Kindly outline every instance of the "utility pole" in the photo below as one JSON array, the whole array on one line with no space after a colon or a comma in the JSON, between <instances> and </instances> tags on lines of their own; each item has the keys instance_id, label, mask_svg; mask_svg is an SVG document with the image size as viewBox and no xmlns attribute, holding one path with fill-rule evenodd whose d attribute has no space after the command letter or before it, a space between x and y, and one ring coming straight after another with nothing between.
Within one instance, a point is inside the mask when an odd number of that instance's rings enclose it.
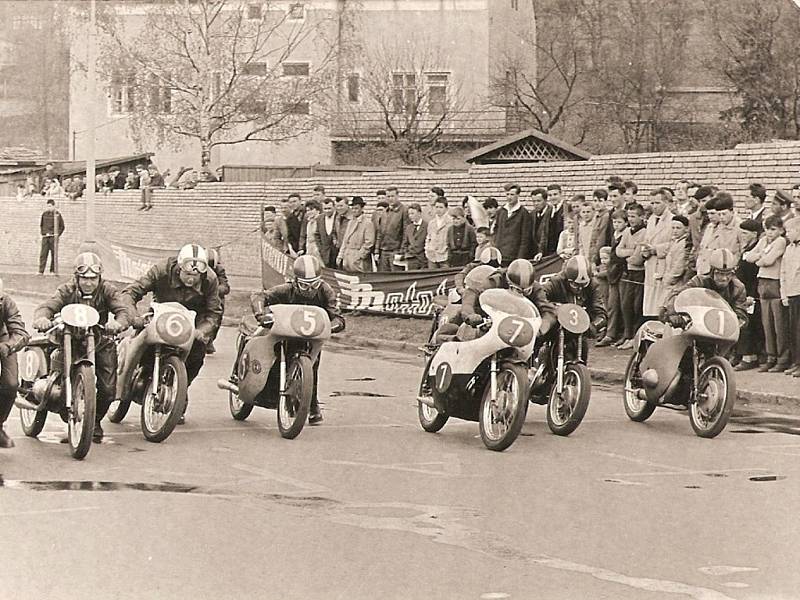
<instances>
[{"instance_id":1,"label":"utility pole","mask_svg":"<svg viewBox=\"0 0 800 600\"><path fill-rule=\"evenodd\" d=\"M95 228L95 184L96 172L95 139L96 130L95 125L96 63L96 0L91 0L90 7L90 24L88 40L88 69L87 78L88 100L84 108L89 121L86 161L86 187L84 194L86 205L85 232L84 241L81 247L81 251L96 251Z\"/></svg>"}]
</instances>

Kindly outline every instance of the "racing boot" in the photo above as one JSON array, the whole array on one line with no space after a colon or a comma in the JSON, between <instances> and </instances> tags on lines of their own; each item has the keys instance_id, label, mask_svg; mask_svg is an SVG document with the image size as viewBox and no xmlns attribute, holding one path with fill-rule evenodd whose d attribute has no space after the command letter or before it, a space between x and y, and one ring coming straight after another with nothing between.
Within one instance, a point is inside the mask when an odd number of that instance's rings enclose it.
<instances>
[{"instance_id":1,"label":"racing boot","mask_svg":"<svg viewBox=\"0 0 800 600\"><path fill-rule=\"evenodd\" d=\"M206 355L211 355L215 354L216 350L213 341L212 341L207 344L206 349L205 351Z\"/></svg>"},{"instance_id":2,"label":"racing boot","mask_svg":"<svg viewBox=\"0 0 800 600\"><path fill-rule=\"evenodd\" d=\"M104 432L101 425L99 421L96 421L94 428L92 438L93 443L101 443L104 435Z\"/></svg>"},{"instance_id":3,"label":"racing boot","mask_svg":"<svg viewBox=\"0 0 800 600\"><path fill-rule=\"evenodd\" d=\"M3 429L2 425L0 425L0 448L6 449L13 448L15 445L12 439L7 435Z\"/></svg>"},{"instance_id":4,"label":"racing boot","mask_svg":"<svg viewBox=\"0 0 800 600\"><path fill-rule=\"evenodd\" d=\"M316 397L312 399L310 406L308 421L310 425L315 425L319 424L323 421L323 417L319 405L318 400Z\"/></svg>"}]
</instances>

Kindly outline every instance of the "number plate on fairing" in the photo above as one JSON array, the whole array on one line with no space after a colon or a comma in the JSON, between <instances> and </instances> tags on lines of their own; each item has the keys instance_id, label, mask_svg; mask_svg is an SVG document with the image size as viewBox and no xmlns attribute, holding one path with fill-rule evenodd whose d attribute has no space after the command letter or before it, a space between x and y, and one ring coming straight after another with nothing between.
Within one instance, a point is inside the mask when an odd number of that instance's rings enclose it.
<instances>
[{"instance_id":1,"label":"number plate on fairing","mask_svg":"<svg viewBox=\"0 0 800 600\"><path fill-rule=\"evenodd\" d=\"M574 334L581 334L587 331L590 325L590 320L587 311L582 307L576 304L561 304L557 310L557 317L560 325L567 331Z\"/></svg>"},{"instance_id":2,"label":"number plate on fairing","mask_svg":"<svg viewBox=\"0 0 800 600\"><path fill-rule=\"evenodd\" d=\"M87 328L93 327L99 323L100 316L97 310L90 306L76 303L67 305L62 308L60 312L61 318L63 322L72 327Z\"/></svg>"},{"instance_id":3,"label":"number plate on fairing","mask_svg":"<svg viewBox=\"0 0 800 600\"><path fill-rule=\"evenodd\" d=\"M497 330L497 334L500 339L509 346L518 347L524 347L531 343L534 336L534 330L529 321L518 317L511 316L503 319L499 324Z\"/></svg>"}]
</instances>

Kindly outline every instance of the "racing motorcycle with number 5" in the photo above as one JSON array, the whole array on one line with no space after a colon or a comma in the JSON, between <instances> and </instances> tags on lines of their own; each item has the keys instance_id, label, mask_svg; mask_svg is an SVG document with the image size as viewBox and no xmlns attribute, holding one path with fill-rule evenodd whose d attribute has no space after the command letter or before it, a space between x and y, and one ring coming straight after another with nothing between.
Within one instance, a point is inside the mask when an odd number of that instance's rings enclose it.
<instances>
[{"instance_id":1,"label":"racing motorcycle with number 5","mask_svg":"<svg viewBox=\"0 0 800 600\"><path fill-rule=\"evenodd\" d=\"M634 350L625 372L624 393L624 406L627 416L633 421L642 422L648 419L659 406L681 410L688 410L690 422L696 435L706 438L713 438L723 431L731 415L736 397L736 388L733 368L723 355L739 340L739 322L736 314L722 297L712 290L703 288L690 288L679 293L674 302L675 313L684 317L683 328L675 328L665 323L650 321L642 325L634 338Z\"/></svg>"},{"instance_id":2,"label":"racing motorcycle with number 5","mask_svg":"<svg viewBox=\"0 0 800 600\"><path fill-rule=\"evenodd\" d=\"M478 421L482 440L487 448L497 451L506 450L521 433L527 411L528 373L527 367L542 320L537 308L526 298L504 289L490 289L482 292L479 297L480 306L488 316L478 328L484 334L475 339L474 329L467 325L462 325L456 334L438 336L442 345L425 347L427 356L417 399L419 421L424 431L435 432L441 430L451 416L470 421Z\"/></svg>"},{"instance_id":3,"label":"racing motorcycle with number 5","mask_svg":"<svg viewBox=\"0 0 800 600\"><path fill-rule=\"evenodd\" d=\"M164 441L172 432L186 409L188 380L185 362L195 338L195 313L177 302L153 303L150 309L143 317L143 328L133 336L123 338L118 345L118 361L116 399L109 409L108 417L111 422L118 423L123 420L133 402L141 405L140 422L143 435L148 441L158 443Z\"/></svg>"},{"instance_id":4,"label":"racing motorcycle with number 5","mask_svg":"<svg viewBox=\"0 0 800 600\"><path fill-rule=\"evenodd\" d=\"M53 326L29 340L19 354L20 372L19 394L14 404L19 407L22 427L26 436L37 437L43 429L49 412L58 413L68 426L67 440L71 456L79 460L85 458L91 447L96 411L95 346L96 342L94 328L99 324L100 314L92 307L81 304L68 304L53 319Z\"/></svg>"},{"instance_id":5,"label":"racing motorcycle with number 5","mask_svg":"<svg viewBox=\"0 0 800 600\"><path fill-rule=\"evenodd\" d=\"M294 304L276 304L269 307L270 311L258 326L251 326L242 318L236 345L237 354L229 380L218 380L218 387L229 392L229 409L234 419L242 421L248 418L254 406L277 410L277 423L282 438L293 439L300 434L308 417L314 386L314 365L325 341L331 337L331 324L327 312L318 306Z\"/></svg>"}]
</instances>

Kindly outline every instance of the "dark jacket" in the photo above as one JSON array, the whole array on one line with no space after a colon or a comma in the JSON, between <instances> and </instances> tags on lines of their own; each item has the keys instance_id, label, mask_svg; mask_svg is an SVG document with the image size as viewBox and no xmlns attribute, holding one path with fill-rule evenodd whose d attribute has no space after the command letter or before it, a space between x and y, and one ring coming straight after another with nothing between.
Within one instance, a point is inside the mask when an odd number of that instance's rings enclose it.
<instances>
[{"instance_id":1,"label":"dark jacket","mask_svg":"<svg viewBox=\"0 0 800 600\"><path fill-rule=\"evenodd\" d=\"M496 246L501 252L504 263L508 263L518 258L526 258L529 254L529 246L531 238L531 220L530 213L521 205L510 217L505 207L497 211L497 225L494 236Z\"/></svg>"},{"instance_id":2,"label":"dark jacket","mask_svg":"<svg viewBox=\"0 0 800 600\"><path fill-rule=\"evenodd\" d=\"M316 290L313 297L300 295L292 283L279 284L267 290L256 292L251 295L251 304L256 315L265 313L265 307L275 304L303 304L317 306L324 309L327 313L331 322L332 330L336 332L344 329L345 322L336 307L336 293L330 285L323 281L320 287Z\"/></svg>"},{"instance_id":3,"label":"dark jacket","mask_svg":"<svg viewBox=\"0 0 800 600\"><path fill-rule=\"evenodd\" d=\"M425 256L425 243L427 235L427 223L422 219L417 227L413 223L409 222L405 230L403 240L401 247L401 251L405 256L419 260L422 264L426 264L427 260Z\"/></svg>"},{"instance_id":4,"label":"dark jacket","mask_svg":"<svg viewBox=\"0 0 800 600\"><path fill-rule=\"evenodd\" d=\"M696 275L690 279L683 285L677 287L665 301L665 305L661 308L660 317L662 320L675 313L674 306L675 299L678 294L687 289L694 288L703 288L712 290L716 292L729 304L736 314L742 327L748 323L747 304L746 300L747 294L744 284L737 277L732 278L728 285L721 291L715 287L713 277L710 275Z\"/></svg>"},{"instance_id":5,"label":"dark jacket","mask_svg":"<svg viewBox=\"0 0 800 600\"><path fill-rule=\"evenodd\" d=\"M592 325L598 329L603 327L607 319L606 309L597 283L594 279L576 295L569 286L566 278L562 273L558 273L549 279L543 286L544 291L547 297L551 302L561 304L571 303L580 305L588 312Z\"/></svg>"},{"instance_id":6,"label":"dark jacket","mask_svg":"<svg viewBox=\"0 0 800 600\"><path fill-rule=\"evenodd\" d=\"M401 205L396 208L390 207L382 216L379 223L376 226L376 236L375 249L382 251L394 251L400 249L406 227L409 222L405 206Z\"/></svg>"},{"instance_id":7,"label":"dark jacket","mask_svg":"<svg viewBox=\"0 0 800 600\"><path fill-rule=\"evenodd\" d=\"M564 229L564 205L563 201L558 210L553 214L552 207L548 207L549 215L550 217L548 226L546 250L547 251L542 254L547 255L555 254L558 245L558 241L560 234Z\"/></svg>"},{"instance_id":8,"label":"dark jacket","mask_svg":"<svg viewBox=\"0 0 800 600\"><path fill-rule=\"evenodd\" d=\"M483 290L479 291L470 287L466 288L462 296L461 314L464 319L473 314L485 314L481 308L478 301L481 291L488 289L508 289L508 284L505 275L506 269L499 269L489 276ZM543 322L541 330L545 332L550 330L552 326L556 321L555 308L547 298L543 288L539 283L534 283L530 294L525 297L533 303L540 312Z\"/></svg>"},{"instance_id":9,"label":"dark jacket","mask_svg":"<svg viewBox=\"0 0 800 600\"><path fill-rule=\"evenodd\" d=\"M102 279L91 298L85 300L82 293L78 288L77 282L73 280L59 286L53 296L37 307L34 313L34 320L43 317L51 320L55 314L59 313L64 306L71 304L84 304L95 308L100 314L100 324L107 324L109 312L113 313L117 322L124 327L130 326L133 321L134 313L131 306L113 284Z\"/></svg>"},{"instance_id":10,"label":"dark jacket","mask_svg":"<svg viewBox=\"0 0 800 600\"><path fill-rule=\"evenodd\" d=\"M218 263L216 263L213 269L217 277L218 283L218 289L220 297L221 298L229 294L231 290L230 286L224 266Z\"/></svg>"},{"instance_id":11,"label":"dark jacket","mask_svg":"<svg viewBox=\"0 0 800 600\"><path fill-rule=\"evenodd\" d=\"M737 265L736 276L744 285L748 296L755 298L759 298L758 291L758 286L757 275L760 267L753 263L741 259ZM752 250L758 242L757 238L751 242L748 246L743 249L743 253Z\"/></svg>"},{"instance_id":12,"label":"dark jacket","mask_svg":"<svg viewBox=\"0 0 800 600\"><path fill-rule=\"evenodd\" d=\"M177 302L188 309L196 312L195 328L209 338L220 326L222 315L222 309L219 293L219 285L217 277L213 270L209 270L201 277L199 290L187 287L180 281L176 257L171 257L152 266L146 274L125 288L122 292L134 306L149 292L152 292L155 302Z\"/></svg>"},{"instance_id":13,"label":"dark jacket","mask_svg":"<svg viewBox=\"0 0 800 600\"><path fill-rule=\"evenodd\" d=\"M288 241L294 251L298 251L305 248L306 225L305 212L301 210L297 210L286 217L285 220L288 232Z\"/></svg>"},{"instance_id":14,"label":"dark jacket","mask_svg":"<svg viewBox=\"0 0 800 600\"><path fill-rule=\"evenodd\" d=\"M549 226L550 228L550 207L546 206L542 212L534 211L531 214L531 240L529 248L529 256L526 258L533 258L536 254L540 253L544 256L548 255L547 249Z\"/></svg>"},{"instance_id":15,"label":"dark jacket","mask_svg":"<svg viewBox=\"0 0 800 600\"><path fill-rule=\"evenodd\" d=\"M53 207L45 210L42 214L40 220L40 232L42 237L52 237L55 233L57 224L57 235L61 235L65 229L63 218L59 211Z\"/></svg>"},{"instance_id":16,"label":"dark jacket","mask_svg":"<svg viewBox=\"0 0 800 600\"><path fill-rule=\"evenodd\" d=\"M471 261L474 257L475 249L477 246L477 241L474 228L465 222L462 226L451 225L447 232L447 242L449 254L449 264L451 267L462 266Z\"/></svg>"},{"instance_id":17,"label":"dark jacket","mask_svg":"<svg viewBox=\"0 0 800 600\"><path fill-rule=\"evenodd\" d=\"M611 250L607 273L607 280L610 286L619 283L623 276L626 270L627 261L626 258L617 256L616 249L622 238L622 236L614 240L612 233Z\"/></svg>"},{"instance_id":18,"label":"dark jacket","mask_svg":"<svg viewBox=\"0 0 800 600\"><path fill-rule=\"evenodd\" d=\"M338 216L334 213L333 217L332 228L330 234L325 229L326 216L323 214L318 215L315 236L315 240L324 266L332 268L336 266L336 259L338 255L337 238L337 224Z\"/></svg>"},{"instance_id":19,"label":"dark jacket","mask_svg":"<svg viewBox=\"0 0 800 600\"><path fill-rule=\"evenodd\" d=\"M16 348L20 347L27 342L31 335L26 331L25 324L14 300L9 296L0 291L0 343L6 344L12 348Z\"/></svg>"}]
</instances>

